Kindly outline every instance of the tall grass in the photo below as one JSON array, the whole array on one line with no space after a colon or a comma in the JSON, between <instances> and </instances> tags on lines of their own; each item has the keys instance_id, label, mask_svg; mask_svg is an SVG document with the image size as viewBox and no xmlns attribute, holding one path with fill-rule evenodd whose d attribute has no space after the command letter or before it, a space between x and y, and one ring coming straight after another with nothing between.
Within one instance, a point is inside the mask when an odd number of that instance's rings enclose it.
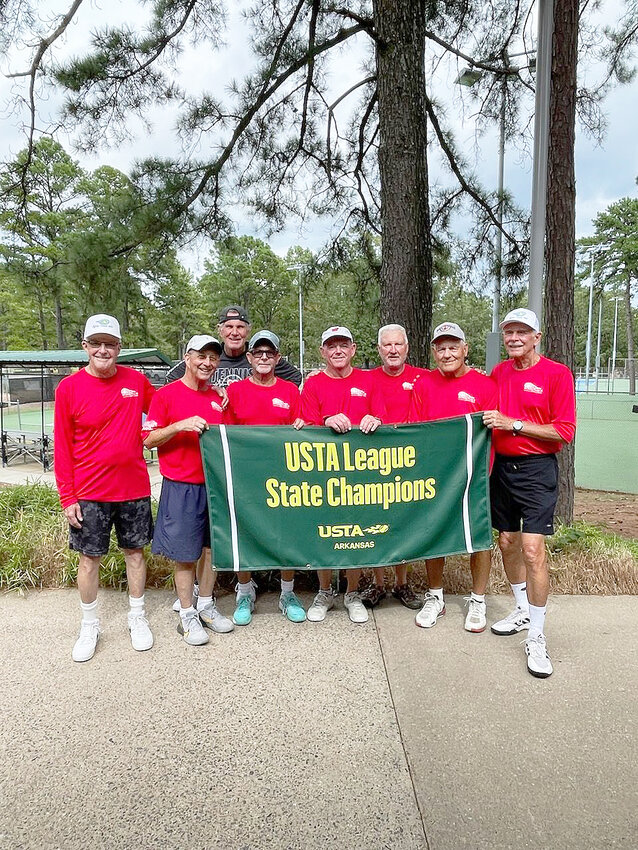
<instances>
[{"instance_id":1,"label":"tall grass","mask_svg":"<svg viewBox=\"0 0 638 850\"><path fill-rule=\"evenodd\" d=\"M60 507L56 490L48 485L28 484L0 487L0 589L18 589L73 586L76 580L78 555L68 550L68 526ZM625 540L581 521L569 526L559 526L555 535L547 540L551 592L571 594L638 594L638 540ZM120 589L127 584L124 559L113 535L109 552L102 560L100 579L101 585ZM448 557L444 577L445 588L450 593L467 593L471 587L468 555ZM147 585L157 587L172 586L171 565L165 558L151 555L147 550ZM494 548L488 593L501 593L509 591L499 552ZM428 586L424 562L418 562L411 567L413 585L420 591ZM299 588L314 588L316 580L313 574L299 577ZM223 587L229 586L229 575L221 573L219 577ZM386 569L386 583L392 583L392 570Z\"/></svg>"}]
</instances>

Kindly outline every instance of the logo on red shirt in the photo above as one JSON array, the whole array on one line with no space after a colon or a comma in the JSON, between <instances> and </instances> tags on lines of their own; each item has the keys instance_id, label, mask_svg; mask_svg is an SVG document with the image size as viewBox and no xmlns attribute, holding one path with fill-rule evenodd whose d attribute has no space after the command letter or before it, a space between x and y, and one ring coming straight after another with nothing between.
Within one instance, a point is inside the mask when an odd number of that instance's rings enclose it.
<instances>
[{"instance_id":1,"label":"logo on red shirt","mask_svg":"<svg viewBox=\"0 0 638 850\"><path fill-rule=\"evenodd\" d=\"M138 392L132 389L127 388L123 388L122 387L121 392L122 397L127 398L131 398L138 397Z\"/></svg>"},{"instance_id":2,"label":"logo on red shirt","mask_svg":"<svg viewBox=\"0 0 638 850\"><path fill-rule=\"evenodd\" d=\"M366 397L367 397L367 395L365 391L359 388L355 387L351 387L350 392L351 396Z\"/></svg>"},{"instance_id":3,"label":"logo on red shirt","mask_svg":"<svg viewBox=\"0 0 638 850\"><path fill-rule=\"evenodd\" d=\"M526 382L523 387L523 391L539 394L543 394L543 388L536 385L532 382Z\"/></svg>"}]
</instances>

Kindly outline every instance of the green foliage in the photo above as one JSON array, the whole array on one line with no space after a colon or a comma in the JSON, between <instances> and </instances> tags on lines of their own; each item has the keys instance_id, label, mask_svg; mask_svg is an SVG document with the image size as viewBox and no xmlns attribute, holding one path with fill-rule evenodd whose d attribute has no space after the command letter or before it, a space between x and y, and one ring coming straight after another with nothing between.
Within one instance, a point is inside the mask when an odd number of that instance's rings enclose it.
<instances>
[{"instance_id":1,"label":"green foliage","mask_svg":"<svg viewBox=\"0 0 638 850\"><path fill-rule=\"evenodd\" d=\"M624 554L629 553L638 563L638 540L630 540L619 537L611 532L582 521L577 521L570 525L558 524L554 535L547 539L548 551L554 555L566 554L570 552L596 552L612 554Z\"/></svg>"},{"instance_id":2,"label":"green foliage","mask_svg":"<svg viewBox=\"0 0 638 850\"><path fill-rule=\"evenodd\" d=\"M15 590L23 588L72 586L76 583L78 554L68 550L68 525L61 510L56 489L48 485L28 484L24 485L0 487L0 589ZM126 572L124 558L113 536L109 553L101 560L100 581L102 586L121 588L126 584ZM149 585L163 586L170 582L170 566L164 559L148 556L147 563Z\"/></svg>"}]
</instances>

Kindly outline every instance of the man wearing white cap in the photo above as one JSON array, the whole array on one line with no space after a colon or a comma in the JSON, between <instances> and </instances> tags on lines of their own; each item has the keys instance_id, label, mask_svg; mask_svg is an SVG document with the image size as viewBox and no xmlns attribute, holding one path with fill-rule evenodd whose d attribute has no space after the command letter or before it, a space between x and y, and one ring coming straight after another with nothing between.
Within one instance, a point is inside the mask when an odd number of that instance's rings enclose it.
<instances>
[{"instance_id":1,"label":"man wearing white cap","mask_svg":"<svg viewBox=\"0 0 638 850\"><path fill-rule=\"evenodd\" d=\"M319 426L325 425L337 433L346 433L357 426L364 433L371 433L378 428L386 414L384 402L378 383L374 381L372 373L352 367L352 361L356 353L356 345L348 328L341 326L332 326L322 333L320 352L326 366L324 370L308 378L302 391L302 418L307 424ZM327 611L334 606L334 596L331 584L331 570L319 570L319 591L307 613L308 620L315 622L324 621ZM367 623L368 614L357 590L361 569L348 569L347 574L347 591L344 597L344 603L352 622Z\"/></svg>"},{"instance_id":2,"label":"man wearing white cap","mask_svg":"<svg viewBox=\"0 0 638 850\"><path fill-rule=\"evenodd\" d=\"M422 375L415 384L409 418L413 422L428 421L453 417L493 409L497 401L496 385L493 380L467 365L468 347L464 333L457 323L444 322L434 329L431 343L434 358L437 368ZM475 633L483 632L486 627L486 610L485 595L491 564L491 549L470 554L470 566L472 577L472 591L467 600L468 608L464 626L466 630ZM439 616L445 614L445 604L443 594L443 574L445 561L445 557L426 560L429 586L422 608L416 616L416 625L429 629L435 625Z\"/></svg>"},{"instance_id":3,"label":"man wearing white cap","mask_svg":"<svg viewBox=\"0 0 638 850\"><path fill-rule=\"evenodd\" d=\"M193 590L196 564L205 548L211 548L207 498L199 442L199 437L210 424L220 424L222 420L221 398L210 385L210 380L219 362L222 346L216 339L208 335L197 335L190 338L186 348L184 377L160 388L154 397L144 427L144 443L149 448L157 447L159 463L163 481L152 547L153 553L162 554L174 561L174 580L180 603L178 630L187 644L194 646L206 644L209 640L203 625L218 633L233 630L233 623L218 611L213 597L214 575L211 569L201 571L197 609L193 606Z\"/></svg>"},{"instance_id":4,"label":"man wearing white cap","mask_svg":"<svg viewBox=\"0 0 638 850\"><path fill-rule=\"evenodd\" d=\"M88 356L88 366L60 381L55 393L54 432L55 477L63 510L69 524L70 548L79 552L78 581L82 613L80 634L73 648L72 659L78 663L93 658L100 633L97 605L100 559L108 552L111 527L115 527L118 543L124 553L129 591L128 626L134 650L143 651L152 648L153 638L145 613L144 595L146 575L143 547L150 542L153 528L150 500L150 487L140 432L143 413L148 411L155 390L143 373L116 363L121 347L121 335L118 321L113 316L98 314L87 319L82 345Z\"/></svg>"},{"instance_id":5,"label":"man wearing white cap","mask_svg":"<svg viewBox=\"0 0 638 850\"><path fill-rule=\"evenodd\" d=\"M492 625L492 632L499 635L510 635L529 629L525 645L529 673L540 678L547 678L554 670L547 651L544 627L549 584L544 536L553 534L553 522L558 490L557 452L574 437L576 418L573 374L566 366L538 354L536 348L541 338L538 318L533 311L521 308L509 312L500 324L504 343L509 359L497 365L492 373L498 388L498 409L487 411L483 417L485 424L493 430L493 443L496 454L491 480L492 522L499 532L499 543L506 573L515 597L516 607L510 615Z\"/></svg>"}]
</instances>

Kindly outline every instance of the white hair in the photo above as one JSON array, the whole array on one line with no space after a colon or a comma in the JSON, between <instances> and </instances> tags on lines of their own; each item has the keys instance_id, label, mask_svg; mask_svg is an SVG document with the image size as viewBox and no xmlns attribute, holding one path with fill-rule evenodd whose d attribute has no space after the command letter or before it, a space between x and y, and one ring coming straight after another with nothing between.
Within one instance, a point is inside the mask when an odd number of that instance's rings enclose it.
<instances>
[{"instance_id":1,"label":"white hair","mask_svg":"<svg viewBox=\"0 0 638 850\"><path fill-rule=\"evenodd\" d=\"M392 323L393 324L388 324L381 327L378 332L378 343L380 346L382 339L383 335L388 332L398 332L402 334L405 343L408 344L408 339L406 331L404 327L398 324Z\"/></svg>"}]
</instances>

